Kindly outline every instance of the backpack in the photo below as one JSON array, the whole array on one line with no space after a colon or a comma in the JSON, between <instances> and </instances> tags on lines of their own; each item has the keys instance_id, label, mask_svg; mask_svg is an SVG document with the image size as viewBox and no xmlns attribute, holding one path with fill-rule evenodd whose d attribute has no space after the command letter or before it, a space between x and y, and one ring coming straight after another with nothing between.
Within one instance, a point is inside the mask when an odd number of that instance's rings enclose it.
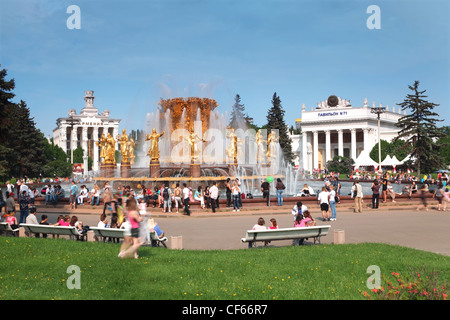
<instances>
[{"instance_id":1,"label":"backpack","mask_svg":"<svg viewBox=\"0 0 450 320\"><path fill-rule=\"evenodd\" d=\"M167 186L165 189L164 187L163 194L163 198L164 200L168 200L169 198L169 192Z\"/></svg>"}]
</instances>

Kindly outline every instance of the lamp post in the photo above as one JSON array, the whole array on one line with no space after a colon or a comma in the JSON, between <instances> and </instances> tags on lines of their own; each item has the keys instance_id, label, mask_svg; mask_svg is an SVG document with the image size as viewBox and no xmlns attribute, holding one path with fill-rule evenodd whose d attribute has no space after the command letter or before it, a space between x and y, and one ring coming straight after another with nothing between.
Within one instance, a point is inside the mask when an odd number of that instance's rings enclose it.
<instances>
[{"instance_id":1,"label":"lamp post","mask_svg":"<svg viewBox=\"0 0 450 320\"><path fill-rule=\"evenodd\" d=\"M70 141L71 157L71 164L73 164L73 138L72 140L73 133L73 129L74 125L79 123L80 121L79 119L75 119L72 117L66 119L66 123L71 127Z\"/></svg>"},{"instance_id":2,"label":"lamp post","mask_svg":"<svg viewBox=\"0 0 450 320\"><path fill-rule=\"evenodd\" d=\"M380 132L380 115L385 112L385 110L386 108L381 106L381 103L379 107L372 106L371 113L375 114L377 115L378 123L378 142L379 162L379 166L378 171L381 172L382 172L381 167L381 151Z\"/></svg>"}]
</instances>

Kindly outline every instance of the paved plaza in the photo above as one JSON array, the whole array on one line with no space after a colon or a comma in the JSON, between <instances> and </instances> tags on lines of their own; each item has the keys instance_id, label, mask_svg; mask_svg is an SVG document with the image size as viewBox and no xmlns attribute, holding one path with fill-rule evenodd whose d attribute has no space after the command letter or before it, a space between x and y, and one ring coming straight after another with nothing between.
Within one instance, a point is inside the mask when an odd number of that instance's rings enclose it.
<instances>
[{"instance_id":1,"label":"paved plaza","mask_svg":"<svg viewBox=\"0 0 450 320\"><path fill-rule=\"evenodd\" d=\"M419 203L415 201L408 205L398 205L388 204L382 205L377 211L366 207L363 213L354 213L350 205L337 206L337 221L322 221L320 208L311 207L309 208L318 225L331 225L328 235L321 239L322 244L333 243L335 230L345 230L345 243L379 242L418 249L450 256L450 233L447 229L450 225L450 210L438 212L432 204L428 212L423 210L417 212L416 208ZM265 207L245 208L239 212L233 212L224 208L214 214L209 211L204 211L200 209L194 210L191 216L185 216L180 213L163 213L158 209L148 209L161 228L169 239L169 248L171 236L181 235L184 249L204 250L221 249L247 249L247 244L241 242L241 238L245 236L245 232L254 225L259 217L264 217L267 226L271 218L275 218L280 227L293 227L293 219L290 206L279 207L275 206ZM80 206L74 211L58 208L48 208L44 206L38 209L38 220L44 212L49 216L51 222L55 221L57 216L64 210L63 214L76 215L85 225L96 226L102 210L98 209L93 209L89 206ZM290 245L292 241L273 241L270 246L281 246ZM312 239L305 244L312 244Z\"/></svg>"}]
</instances>

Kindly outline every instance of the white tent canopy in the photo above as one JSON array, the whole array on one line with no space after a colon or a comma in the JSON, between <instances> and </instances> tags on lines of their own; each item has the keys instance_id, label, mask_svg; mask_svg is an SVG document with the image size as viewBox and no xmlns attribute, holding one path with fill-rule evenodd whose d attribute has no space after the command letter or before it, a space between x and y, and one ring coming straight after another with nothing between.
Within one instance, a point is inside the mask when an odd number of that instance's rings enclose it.
<instances>
[{"instance_id":1,"label":"white tent canopy","mask_svg":"<svg viewBox=\"0 0 450 320\"><path fill-rule=\"evenodd\" d=\"M365 150L364 149L356 160L354 166L355 168L359 168L361 166L371 166L378 167L378 163L377 163L371 158L370 157L369 152Z\"/></svg>"},{"instance_id":2,"label":"white tent canopy","mask_svg":"<svg viewBox=\"0 0 450 320\"><path fill-rule=\"evenodd\" d=\"M381 166L395 166L395 165L392 158L391 159L390 155L387 155L385 159L381 162Z\"/></svg>"},{"instance_id":3,"label":"white tent canopy","mask_svg":"<svg viewBox=\"0 0 450 320\"><path fill-rule=\"evenodd\" d=\"M398 166L403 164L403 161L398 160L395 155L392 157L392 162L393 164L391 165L395 166Z\"/></svg>"},{"instance_id":4,"label":"white tent canopy","mask_svg":"<svg viewBox=\"0 0 450 320\"><path fill-rule=\"evenodd\" d=\"M391 158L388 154L385 159L382 161L381 166L391 166L395 167L403 164L403 162L398 160L395 155L392 157Z\"/></svg>"}]
</instances>

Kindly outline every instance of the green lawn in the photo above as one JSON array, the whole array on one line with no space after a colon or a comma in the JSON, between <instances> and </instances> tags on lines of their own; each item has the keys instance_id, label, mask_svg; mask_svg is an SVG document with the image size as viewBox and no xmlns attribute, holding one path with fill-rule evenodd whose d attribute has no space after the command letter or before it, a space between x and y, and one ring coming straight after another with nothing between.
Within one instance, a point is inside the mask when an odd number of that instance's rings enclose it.
<instances>
[{"instance_id":1,"label":"green lawn","mask_svg":"<svg viewBox=\"0 0 450 320\"><path fill-rule=\"evenodd\" d=\"M276 248L261 248L225 251L207 251L173 250L161 248L141 247L139 259L121 259L117 257L120 245L109 243L79 242L62 239L47 239L0 237L0 299L38 299L49 300L92 299L96 300L125 299L150 299L169 300L196 299L209 300L236 299L243 300L340 299L365 299L361 292L368 291L366 282L370 274L366 273L369 266L374 265L379 267L383 275L389 275L393 272L404 274L410 273L410 267L419 268L423 266L441 271L439 280L450 281L450 257L402 247L379 244L313 245ZM79 266L81 289L68 289L72 273L66 272L71 265Z\"/></svg>"}]
</instances>

